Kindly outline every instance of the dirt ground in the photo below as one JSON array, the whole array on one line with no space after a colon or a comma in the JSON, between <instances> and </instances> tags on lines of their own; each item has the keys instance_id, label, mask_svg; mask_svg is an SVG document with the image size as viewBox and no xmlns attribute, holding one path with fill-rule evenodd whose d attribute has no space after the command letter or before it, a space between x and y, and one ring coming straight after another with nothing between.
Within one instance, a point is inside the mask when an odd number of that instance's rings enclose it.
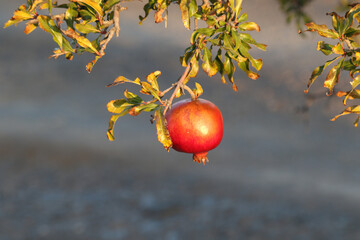
<instances>
[{"instance_id":1,"label":"dirt ground","mask_svg":"<svg viewBox=\"0 0 360 240\"><path fill-rule=\"evenodd\" d=\"M125 159L121 154L117 156L87 148L79 148L42 142L23 142L16 139L2 139L0 154L0 240L16 240L63 239L82 240L100 239L104 240L139 239L277 239L355 240L360 238L359 222L360 218L359 210L343 203L337 207L332 200L320 195L307 199L298 195L296 199L287 195L292 192L279 189L266 189L232 181L221 180L200 174L207 169L194 167L179 171L174 164L155 167L152 171L132 159Z\"/></svg>"}]
</instances>

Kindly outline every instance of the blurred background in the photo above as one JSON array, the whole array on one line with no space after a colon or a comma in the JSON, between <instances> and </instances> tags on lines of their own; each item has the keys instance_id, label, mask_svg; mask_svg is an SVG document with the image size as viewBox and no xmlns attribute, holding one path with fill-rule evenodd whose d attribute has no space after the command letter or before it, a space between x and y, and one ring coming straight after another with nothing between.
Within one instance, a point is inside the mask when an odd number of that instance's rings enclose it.
<instances>
[{"instance_id":1,"label":"blurred background","mask_svg":"<svg viewBox=\"0 0 360 240\"><path fill-rule=\"evenodd\" d=\"M144 113L138 117L126 116L118 120L115 129L116 140L110 143L106 138L109 116L105 106L108 101L122 97L125 86L104 87L120 75L133 79L137 77L143 79L156 69L162 72L159 82L164 90L184 72L177 59L188 45L191 33L182 26L179 10L173 7L169 11L168 29L162 24L155 25L151 16L142 26L138 25L138 15L143 15L142 2L126 3L130 10L120 13L120 37L111 41L105 56L95 66L90 75L84 69L91 56L75 56L73 61L48 59L56 45L48 33L38 30L27 36L23 33L24 25L2 29L0 33L0 240L77 239L169 239L360 239L360 185L359 130L351 125L355 118L347 115L334 122L328 121L345 108L337 97L326 97L321 81L325 76L320 77L306 97L303 92L312 70L328 59L315 49L319 36L308 34L304 37L298 36L295 22L286 23L286 17L277 0L253 0L243 2L243 11L248 13L250 21L256 21L261 27L261 32L251 34L259 42L269 44L267 52L253 51L254 55L265 60L258 81L249 80L239 69L234 76L240 92L233 92L230 85L223 85L217 75L212 79L201 73L196 80L204 87L203 97L212 101L221 109L224 118L225 132L221 145L209 153L210 163L205 166L191 162L191 155L171 151L167 153L157 140L155 126L150 124L150 114ZM330 17L325 15L338 7L339 0L314 0L304 8L317 24L329 24ZM0 25L4 24L22 1L1 0Z\"/></svg>"}]
</instances>

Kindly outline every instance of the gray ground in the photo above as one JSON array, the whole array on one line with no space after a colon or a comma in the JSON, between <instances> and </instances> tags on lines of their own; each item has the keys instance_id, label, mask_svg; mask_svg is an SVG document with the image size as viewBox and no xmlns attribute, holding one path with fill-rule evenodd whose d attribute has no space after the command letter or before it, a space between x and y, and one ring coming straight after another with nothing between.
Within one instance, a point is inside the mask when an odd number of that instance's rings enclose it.
<instances>
[{"instance_id":1,"label":"gray ground","mask_svg":"<svg viewBox=\"0 0 360 240\"><path fill-rule=\"evenodd\" d=\"M0 169L1 192L0 239L171 239L359 239L360 233L358 225L360 218L359 209L347 206L342 199L336 199L332 196L308 196L294 196L291 191L270 186L266 188L252 186L243 182L225 181L217 181L215 176L200 176L208 169L196 167L189 167L180 171L167 165L149 169L122 157L116 157L93 150L53 145L46 143L29 143L23 145L12 139L2 142L1 156L8 161L1 161ZM22 149L16 153L12 152L15 147Z\"/></svg>"},{"instance_id":2,"label":"gray ground","mask_svg":"<svg viewBox=\"0 0 360 240\"><path fill-rule=\"evenodd\" d=\"M152 24L150 19L142 26L137 25L137 15L141 13L140 7L134 7L122 17L122 35L109 45L107 55L96 66L91 75L85 72L84 67L89 59L85 56L76 58L72 61L46 59L55 46L48 35L39 31L26 37L21 26L0 31L0 240L47 239L237 239L360 239L360 186L359 133L353 126L351 117L345 117L333 123L328 120L344 108L334 98L320 99L312 103L310 110L303 112L306 100L302 92L312 70L326 59L319 53L315 53L317 37L299 38L293 25L287 26L275 0L243 1L250 20L258 21L263 30L253 34L257 40L269 44L267 53L254 52L265 60L259 81L251 81L237 70L240 93L232 93L230 87L222 85L218 79L209 79L201 74L198 80L205 89L204 97L216 103L224 114L225 132L222 144L209 154L210 162L206 167L191 162L191 156L171 151L167 153L156 140L155 127L150 124L148 115L121 118L115 128L117 140L111 143L106 140L105 133L109 116L105 107L108 100L120 98L124 89L120 87L108 88L103 87L119 75L143 78L153 70L162 70L160 84L165 88L184 71L176 60L187 44L190 33L181 26L176 8L171 11L176 15L169 20L168 29ZM308 9L318 23L329 23L325 13L330 11L337 1L315 0ZM6 1L0 10L0 25L7 21L16 5L16 1ZM319 83L312 88L312 93L324 93Z\"/></svg>"}]
</instances>

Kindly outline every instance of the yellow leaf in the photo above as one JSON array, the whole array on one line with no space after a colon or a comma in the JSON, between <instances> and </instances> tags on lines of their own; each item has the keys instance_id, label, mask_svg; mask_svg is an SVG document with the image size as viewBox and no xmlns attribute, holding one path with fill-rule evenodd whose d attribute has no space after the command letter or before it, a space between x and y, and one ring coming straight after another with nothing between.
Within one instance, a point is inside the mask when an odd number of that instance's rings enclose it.
<instances>
[{"instance_id":1,"label":"yellow leaf","mask_svg":"<svg viewBox=\"0 0 360 240\"><path fill-rule=\"evenodd\" d=\"M355 106L351 106L345 109L343 112L336 116L332 119L331 120L331 121L335 121L337 119L341 116L347 115L352 113L359 114L360 114L360 105L353 105Z\"/></svg>"},{"instance_id":2,"label":"yellow leaf","mask_svg":"<svg viewBox=\"0 0 360 240\"><path fill-rule=\"evenodd\" d=\"M83 5L85 5L89 6L95 10L100 16L103 16L103 12L101 7L100 4L92 0L70 0L73 2L77 2Z\"/></svg>"},{"instance_id":3,"label":"yellow leaf","mask_svg":"<svg viewBox=\"0 0 360 240\"><path fill-rule=\"evenodd\" d=\"M197 98L203 94L203 89L201 85L199 83L195 82L196 89L193 89L193 91L196 96L196 98Z\"/></svg>"},{"instance_id":4,"label":"yellow leaf","mask_svg":"<svg viewBox=\"0 0 360 240\"><path fill-rule=\"evenodd\" d=\"M258 32L260 31L260 27L257 23L253 22L245 22L247 23L243 23L238 26L241 29L243 29L247 31L251 31L256 30Z\"/></svg>"},{"instance_id":5,"label":"yellow leaf","mask_svg":"<svg viewBox=\"0 0 360 240\"><path fill-rule=\"evenodd\" d=\"M24 32L25 34L29 34L34 30L36 29L36 25L32 24L27 24L27 26L25 28Z\"/></svg>"},{"instance_id":6,"label":"yellow leaf","mask_svg":"<svg viewBox=\"0 0 360 240\"><path fill-rule=\"evenodd\" d=\"M49 3L47 2L43 3L42 3L39 8L39 10L42 10L50 8L49 7Z\"/></svg>"},{"instance_id":7,"label":"yellow leaf","mask_svg":"<svg viewBox=\"0 0 360 240\"><path fill-rule=\"evenodd\" d=\"M14 12L14 14L13 19L18 20L26 20L31 19L33 18L33 14L32 16L29 12L18 10Z\"/></svg>"},{"instance_id":8,"label":"yellow leaf","mask_svg":"<svg viewBox=\"0 0 360 240\"><path fill-rule=\"evenodd\" d=\"M172 143L169 132L166 125L166 121L164 116L162 113L161 108L159 108L159 109L155 111L154 118L156 122L157 134L157 135L159 142L163 144L164 147L168 152L171 147L172 147Z\"/></svg>"},{"instance_id":9,"label":"yellow leaf","mask_svg":"<svg viewBox=\"0 0 360 240\"><path fill-rule=\"evenodd\" d=\"M190 29L190 19L189 14L188 1L186 0L181 0L180 4L179 4L182 15L182 19L184 27L188 29Z\"/></svg>"},{"instance_id":10,"label":"yellow leaf","mask_svg":"<svg viewBox=\"0 0 360 240\"><path fill-rule=\"evenodd\" d=\"M124 114L124 116L127 112L125 113L123 112L129 110L133 105L134 104L130 104L124 99L119 99L117 100L113 100L108 103L107 106L108 111L112 113L119 114Z\"/></svg>"},{"instance_id":11,"label":"yellow leaf","mask_svg":"<svg viewBox=\"0 0 360 240\"><path fill-rule=\"evenodd\" d=\"M114 141L115 139L113 132L114 126L117 120L120 116L121 115L115 115L111 116L109 123L109 126L107 132L107 137L110 141Z\"/></svg>"},{"instance_id":12,"label":"yellow leaf","mask_svg":"<svg viewBox=\"0 0 360 240\"><path fill-rule=\"evenodd\" d=\"M100 54L98 51L88 39L80 35L72 29L70 28L65 31L64 30L64 34L70 38L71 38L77 41L77 42L81 47L88 48L95 52L97 55L101 55Z\"/></svg>"},{"instance_id":13,"label":"yellow leaf","mask_svg":"<svg viewBox=\"0 0 360 240\"><path fill-rule=\"evenodd\" d=\"M14 13L13 17L5 23L4 28L6 28L14 24L16 25L17 24L22 21L28 20L33 18L33 15L32 15L24 9L23 10L23 5L19 7L19 10L16 10Z\"/></svg>"},{"instance_id":14,"label":"yellow leaf","mask_svg":"<svg viewBox=\"0 0 360 240\"><path fill-rule=\"evenodd\" d=\"M44 2L44 0L34 0L30 9L29 8L29 12L30 12L34 11L39 4Z\"/></svg>"}]
</instances>

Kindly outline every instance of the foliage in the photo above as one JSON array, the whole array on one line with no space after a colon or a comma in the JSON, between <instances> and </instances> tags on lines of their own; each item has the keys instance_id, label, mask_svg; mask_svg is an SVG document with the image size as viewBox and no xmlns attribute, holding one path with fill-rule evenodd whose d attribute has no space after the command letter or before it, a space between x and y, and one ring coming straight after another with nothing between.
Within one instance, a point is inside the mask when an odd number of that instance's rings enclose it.
<instances>
[{"instance_id":1,"label":"foliage","mask_svg":"<svg viewBox=\"0 0 360 240\"><path fill-rule=\"evenodd\" d=\"M319 41L316 49L326 55L335 55L334 57L315 69L312 74L307 84L308 88L306 91L307 92L316 79L323 73L326 68L332 65L324 82L324 87L328 89L327 95L332 95L335 87L338 83L340 78L341 72L348 71L351 79L350 84L351 88L346 91L340 91L336 94L340 97L344 97L343 103L347 106L347 100L360 99L360 90L356 88L360 85L360 44L359 40L360 30L359 26L360 20L360 4L355 4L345 15L344 17L339 16L336 12L328 13L332 18L332 28L330 28L326 25L319 25L312 22L307 24L306 23L307 31L317 32L322 37L336 40L335 44L327 43L323 41ZM353 105L346 108L343 112L332 119L334 121L340 116L350 114L352 113L358 115L354 125L357 126L360 118L360 105Z\"/></svg>"},{"instance_id":2,"label":"foliage","mask_svg":"<svg viewBox=\"0 0 360 240\"><path fill-rule=\"evenodd\" d=\"M146 81L135 80L131 81L122 76L118 77L111 86L121 83L132 83L140 86L142 94L151 95L152 99L144 102L141 97L125 90L125 98L110 101L107 106L109 111L114 114L110 120L107 135L110 140L114 140L113 128L118 118L127 114L135 116L143 111L150 112L155 111L155 120L157 124L158 139L168 150L171 146L171 141L167 135L165 121L160 115L164 116L167 110L171 105L174 98L182 95L185 89L195 98L201 95L203 90L200 84L196 83L196 89L192 90L186 85L190 78L195 78L199 72L200 64L204 72L211 77L217 73L221 74L221 80L226 83L225 74L232 85L233 90L238 91L234 80L235 64L252 79L260 78L258 72L262 67L263 63L261 59L254 59L248 51L254 46L262 50L266 50L266 45L257 42L246 31L260 31L260 27L254 22L247 22L248 15L242 12L242 0L233 0L223 1L205 0L200 3L195 0L149 0L144 6L144 16L140 16L140 25L154 10L154 19L156 23L167 21L167 9L172 4L178 5L182 15L182 21L185 28L193 30L190 41L191 45L185 49L184 55L180 57L180 63L186 69L179 81L163 92L159 90L157 78L161 73L157 71L149 75ZM91 71L95 63L105 54L104 50L114 34L118 35L120 30L119 21L119 13L127 8L121 7L125 0L70 0L63 4L59 4L52 0L27 0L27 4L22 5L15 11L13 16L4 26L8 27L26 21L25 33L29 34L38 27L52 35L54 41L58 44L59 48L55 49L52 57L57 58L63 54L70 61L75 53L80 54L87 52L95 55L95 59L87 65L87 71ZM163 100L164 93L175 89L169 100ZM52 15L54 8L63 9L63 13ZM197 28L198 21L204 22L207 27ZM195 22L195 26L191 27L191 22ZM43 14L45 9L49 15Z\"/></svg>"},{"instance_id":3,"label":"foliage","mask_svg":"<svg viewBox=\"0 0 360 240\"><path fill-rule=\"evenodd\" d=\"M123 98L110 101L107 105L108 111L113 114L110 119L107 134L110 141L115 139L113 131L118 118L128 114L136 117L142 112L154 112L151 120L156 122L158 139L167 150L172 146L164 115L171 106L174 99L179 97L187 91L193 99L198 98L203 92L201 85L195 82L195 89L191 89L188 85L190 79L197 76L200 68L210 77L219 73L221 81L225 83L230 82L233 90L238 91L234 78L236 66L250 78L256 80L263 65L262 59L255 59L249 51L254 47L265 51L267 46L254 40L248 31L260 31L258 24L248 20L248 15L242 12L242 0L147 0L144 5L144 16L139 16L140 24L148 18L153 11L155 23L167 22L168 9L170 5L176 5L181 13L181 20L185 28L191 30L190 43L180 58L180 63L185 69L183 74L178 80L165 90L159 90L158 78L162 72L156 71L148 75L146 81L142 81L138 78L130 80L123 76L119 76L110 86L127 83L139 86L140 96L125 89ZM95 59L87 64L86 68L89 73L97 61L105 55L105 50L108 44L114 36L118 36L120 31L119 18L120 13L128 8L122 6L129 0L65 0L60 4L54 0L27 0L25 4L21 5L14 13L12 18L5 24L4 28L26 22L25 34L29 34L39 28L50 34L58 46L50 57L57 58L62 55L71 61L75 54L91 53ZM338 91L337 95L344 98L343 102L346 106L348 100L360 99L360 41L360 15L360 4L350 4L351 9L342 17L335 12L329 14L332 18L332 29L325 25L315 24L303 9L313 0L278 0L280 7L285 13L289 22L294 19L299 28L306 22L307 31L316 32L321 36L337 42L335 44L319 41L316 49L326 55L337 55L314 70L308 82L307 92L316 79L332 64L323 85L328 89L328 95L332 94L338 82L343 71L348 71L352 80L350 84L351 88L346 91ZM341 113L331 120L335 120L341 115L358 114L355 124L356 127L360 119L360 105L353 105L348 107ZM342 6L348 5L350 0L341 0ZM171 92L170 98L165 98L166 94ZM199 22L205 27L198 28ZM53 14L55 8L59 14ZM144 96L150 99L143 100Z\"/></svg>"},{"instance_id":4,"label":"foliage","mask_svg":"<svg viewBox=\"0 0 360 240\"><path fill-rule=\"evenodd\" d=\"M12 25L16 25L21 22L26 22L25 34L29 34L39 27L46 32L50 33L57 44L59 48L55 49L50 57L57 58L63 54L67 59L72 60L74 54L82 54L86 52L93 54L95 56L93 61L85 67L89 73L98 59L105 55L105 49L108 43L115 34L119 34L118 18L119 12L125 9L120 6L120 0L76 0L66 1L69 3L60 4L52 0L27 0L26 4L21 5L14 13L13 17L5 24L5 28ZM62 14L52 14L55 9L61 10Z\"/></svg>"}]
</instances>

